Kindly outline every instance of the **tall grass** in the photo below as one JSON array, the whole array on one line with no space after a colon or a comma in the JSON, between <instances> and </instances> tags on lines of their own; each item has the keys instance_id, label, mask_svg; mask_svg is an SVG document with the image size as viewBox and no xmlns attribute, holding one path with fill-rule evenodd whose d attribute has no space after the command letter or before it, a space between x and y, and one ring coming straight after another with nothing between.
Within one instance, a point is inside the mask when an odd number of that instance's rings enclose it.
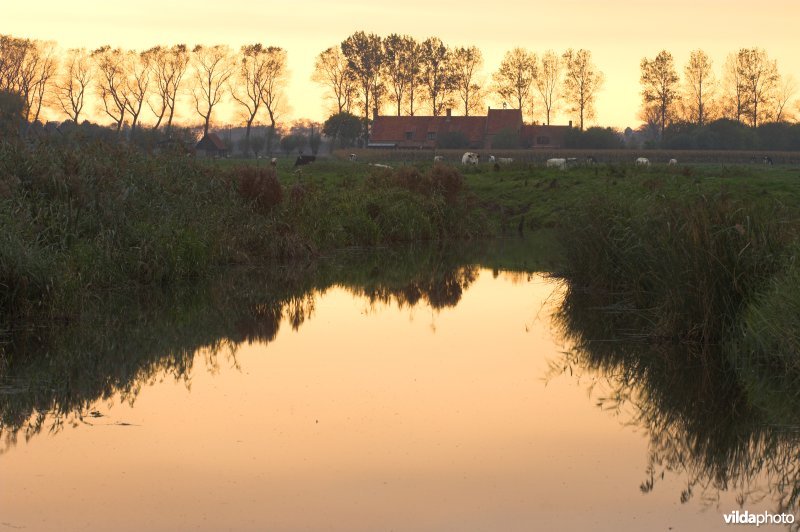
<instances>
[{"instance_id":1,"label":"tall grass","mask_svg":"<svg viewBox=\"0 0 800 532\"><path fill-rule=\"evenodd\" d=\"M787 246L794 236L790 226L778 222L781 216L774 205L772 211L735 201L722 192L711 196L698 196L685 199L666 199L655 193L629 203L597 200L573 217L563 229L568 268L566 275L572 286L618 294L617 303L645 318L649 326L638 333L655 340L701 343L720 343L728 338L747 304L784 266Z\"/></svg>"},{"instance_id":2,"label":"tall grass","mask_svg":"<svg viewBox=\"0 0 800 532\"><path fill-rule=\"evenodd\" d=\"M147 156L125 146L113 144L25 145L0 141L0 221L4 230L0 236L0 322L49 310L50 314L69 314L79 301L113 287L134 284L173 284L206 276L210 270L231 263L293 259L316 255L340 247L377 245L390 242L468 237L488 233L486 221L467 202L459 172L425 174L423 188L405 186L396 175L377 186L375 181L346 184L316 183L301 177L282 184L273 169L236 166L220 168L177 155Z\"/></svg>"}]
</instances>

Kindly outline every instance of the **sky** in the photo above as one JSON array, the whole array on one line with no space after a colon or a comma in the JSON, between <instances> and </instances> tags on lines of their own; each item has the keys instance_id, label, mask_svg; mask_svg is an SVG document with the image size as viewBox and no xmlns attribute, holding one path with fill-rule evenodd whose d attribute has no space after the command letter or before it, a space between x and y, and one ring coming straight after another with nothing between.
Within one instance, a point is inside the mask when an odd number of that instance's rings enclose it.
<instances>
[{"instance_id":1,"label":"sky","mask_svg":"<svg viewBox=\"0 0 800 532\"><path fill-rule=\"evenodd\" d=\"M718 78L726 56L742 47L763 47L784 74L800 78L797 26L800 21L800 3L795 0L762 0L757 3L741 0L563 0L552 2L497 0L488 3L469 0L406 0L400 3L359 0L252 1L238 0L139 0L125 4L100 0L41 0L32 5L16 0L1 0L0 34L56 41L61 48L110 46L141 50L159 44L227 44L235 48L255 41L287 49L290 79L287 89L290 109L286 117L323 120L329 115L321 87L310 80L315 58L323 50L340 42L359 29L385 36L391 33L409 34L420 40L437 35L449 46L478 46L484 55L483 76L487 84L506 51L519 46L541 53L547 50L588 49L606 79L603 91L597 96L597 124L622 128L639 126L638 112L640 107L639 63L643 57L653 58L663 48L672 53L680 73L692 50L702 48L713 58ZM566 123L569 117L560 113L552 123Z\"/></svg>"}]
</instances>

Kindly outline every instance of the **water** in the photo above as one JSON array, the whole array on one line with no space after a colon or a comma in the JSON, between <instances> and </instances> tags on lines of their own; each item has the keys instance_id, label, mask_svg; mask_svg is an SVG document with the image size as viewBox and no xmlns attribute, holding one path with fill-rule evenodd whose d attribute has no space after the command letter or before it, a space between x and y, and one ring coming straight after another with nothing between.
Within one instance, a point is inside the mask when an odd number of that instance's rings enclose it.
<instances>
[{"instance_id":1,"label":"water","mask_svg":"<svg viewBox=\"0 0 800 532\"><path fill-rule=\"evenodd\" d=\"M609 396L620 391L617 379L573 355L576 339L564 336L552 316L561 304L565 286L540 273L505 273L442 259L421 258L414 251L412 265L398 258L361 258L353 280L331 281L342 274L315 270L312 281L294 280L283 294L255 281L220 286L205 293L162 300L160 310L105 316L94 332L65 333L58 346L39 347L51 360L12 367L0 396L6 436L17 433L16 443L7 439L0 460L0 529L49 530L610 530L712 530L725 528L722 514L738 508L735 490L699 489L683 504L680 493L704 472L664 459L653 470L657 480L648 494L639 487L649 479L648 465L655 455L652 416L642 420L642 394L633 390L627 401L609 408ZM768 491L764 499L744 503L749 511L775 510L777 493ZM766 474L756 471L753 484L769 484ZM53 362L58 352L70 354L71 362Z\"/></svg>"}]
</instances>

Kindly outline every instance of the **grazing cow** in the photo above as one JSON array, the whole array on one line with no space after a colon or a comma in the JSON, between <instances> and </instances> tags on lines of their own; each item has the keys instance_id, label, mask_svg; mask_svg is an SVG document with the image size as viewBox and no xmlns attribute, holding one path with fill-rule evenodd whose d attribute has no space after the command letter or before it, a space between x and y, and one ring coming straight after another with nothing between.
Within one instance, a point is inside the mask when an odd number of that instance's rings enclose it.
<instances>
[{"instance_id":1,"label":"grazing cow","mask_svg":"<svg viewBox=\"0 0 800 532\"><path fill-rule=\"evenodd\" d=\"M590 156L586 156L585 161L586 164L589 165L593 165L597 164L598 161L597 160L594 156L588 155Z\"/></svg>"},{"instance_id":2,"label":"grazing cow","mask_svg":"<svg viewBox=\"0 0 800 532\"><path fill-rule=\"evenodd\" d=\"M506 158L502 157L497 159L498 163L503 164L510 164L513 162L513 158Z\"/></svg>"},{"instance_id":3,"label":"grazing cow","mask_svg":"<svg viewBox=\"0 0 800 532\"><path fill-rule=\"evenodd\" d=\"M672 158L672 159L669 160L667 164L671 166L677 165L678 162L677 159Z\"/></svg>"},{"instance_id":4,"label":"grazing cow","mask_svg":"<svg viewBox=\"0 0 800 532\"><path fill-rule=\"evenodd\" d=\"M768 156L764 156L762 160L762 163L766 165L773 165L773 160Z\"/></svg>"},{"instance_id":5,"label":"grazing cow","mask_svg":"<svg viewBox=\"0 0 800 532\"><path fill-rule=\"evenodd\" d=\"M351 153L348 158L349 158L350 161L357 161L357 154Z\"/></svg>"},{"instance_id":6,"label":"grazing cow","mask_svg":"<svg viewBox=\"0 0 800 532\"><path fill-rule=\"evenodd\" d=\"M435 157L434 155L434 163L442 162L444 161L444 157L440 155L436 155Z\"/></svg>"},{"instance_id":7,"label":"grazing cow","mask_svg":"<svg viewBox=\"0 0 800 532\"><path fill-rule=\"evenodd\" d=\"M562 158L551 158L546 161L546 168L557 168L562 170L566 170L566 159Z\"/></svg>"},{"instance_id":8,"label":"grazing cow","mask_svg":"<svg viewBox=\"0 0 800 532\"><path fill-rule=\"evenodd\" d=\"M649 159L642 157L638 157L635 161L636 166L645 166L649 167L650 163Z\"/></svg>"},{"instance_id":9,"label":"grazing cow","mask_svg":"<svg viewBox=\"0 0 800 532\"><path fill-rule=\"evenodd\" d=\"M273 157L270 161L270 164L273 168L277 166L278 160L278 159Z\"/></svg>"},{"instance_id":10,"label":"grazing cow","mask_svg":"<svg viewBox=\"0 0 800 532\"><path fill-rule=\"evenodd\" d=\"M496 159L494 155L490 155L489 158L489 163L493 163L492 164L496 163Z\"/></svg>"},{"instance_id":11,"label":"grazing cow","mask_svg":"<svg viewBox=\"0 0 800 532\"><path fill-rule=\"evenodd\" d=\"M478 165L480 158L478 154L471 152L465 152L462 157L462 164L467 165L467 164L472 165Z\"/></svg>"},{"instance_id":12,"label":"grazing cow","mask_svg":"<svg viewBox=\"0 0 800 532\"><path fill-rule=\"evenodd\" d=\"M316 160L316 156L312 155L299 155L296 160L294 166L295 167L306 165L311 163Z\"/></svg>"}]
</instances>

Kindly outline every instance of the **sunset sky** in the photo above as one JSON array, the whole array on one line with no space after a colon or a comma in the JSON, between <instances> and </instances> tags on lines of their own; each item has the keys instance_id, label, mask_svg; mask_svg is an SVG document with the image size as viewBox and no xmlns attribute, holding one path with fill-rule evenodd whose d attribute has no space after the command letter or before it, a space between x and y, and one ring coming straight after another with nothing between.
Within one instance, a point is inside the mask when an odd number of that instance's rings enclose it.
<instances>
[{"instance_id":1,"label":"sunset sky","mask_svg":"<svg viewBox=\"0 0 800 532\"><path fill-rule=\"evenodd\" d=\"M549 48L561 52L569 47L589 49L606 77L605 87L597 100L598 124L618 127L637 126L640 102L639 63L643 56L653 57L663 48L673 53L680 73L692 49L702 48L712 57L718 77L726 55L742 47L763 47L777 63L782 74L800 78L797 26L800 21L800 3L795 0L762 0L756 3L739 0L632 0L535 2L524 0L497 0L493 2L408 0L391 4L361 0L308 0L300 2L273 1L142 0L121 4L98 0L41 0L32 5L22 1L4 2L0 33L56 41L62 48L79 47L95 48L104 44L140 50L158 44L228 44L235 48L254 41L286 48L291 76L288 89L291 117L324 120L327 115L320 87L309 80L316 55L359 29L385 36L393 32L411 35L420 40L437 35L449 46L477 45L484 54L484 76L488 82L506 50L519 46L541 53ZM565 123L568 117L559 115L553 123ZM219 116L217 122L233 117Z\"/></svg>"}]
</instances>

